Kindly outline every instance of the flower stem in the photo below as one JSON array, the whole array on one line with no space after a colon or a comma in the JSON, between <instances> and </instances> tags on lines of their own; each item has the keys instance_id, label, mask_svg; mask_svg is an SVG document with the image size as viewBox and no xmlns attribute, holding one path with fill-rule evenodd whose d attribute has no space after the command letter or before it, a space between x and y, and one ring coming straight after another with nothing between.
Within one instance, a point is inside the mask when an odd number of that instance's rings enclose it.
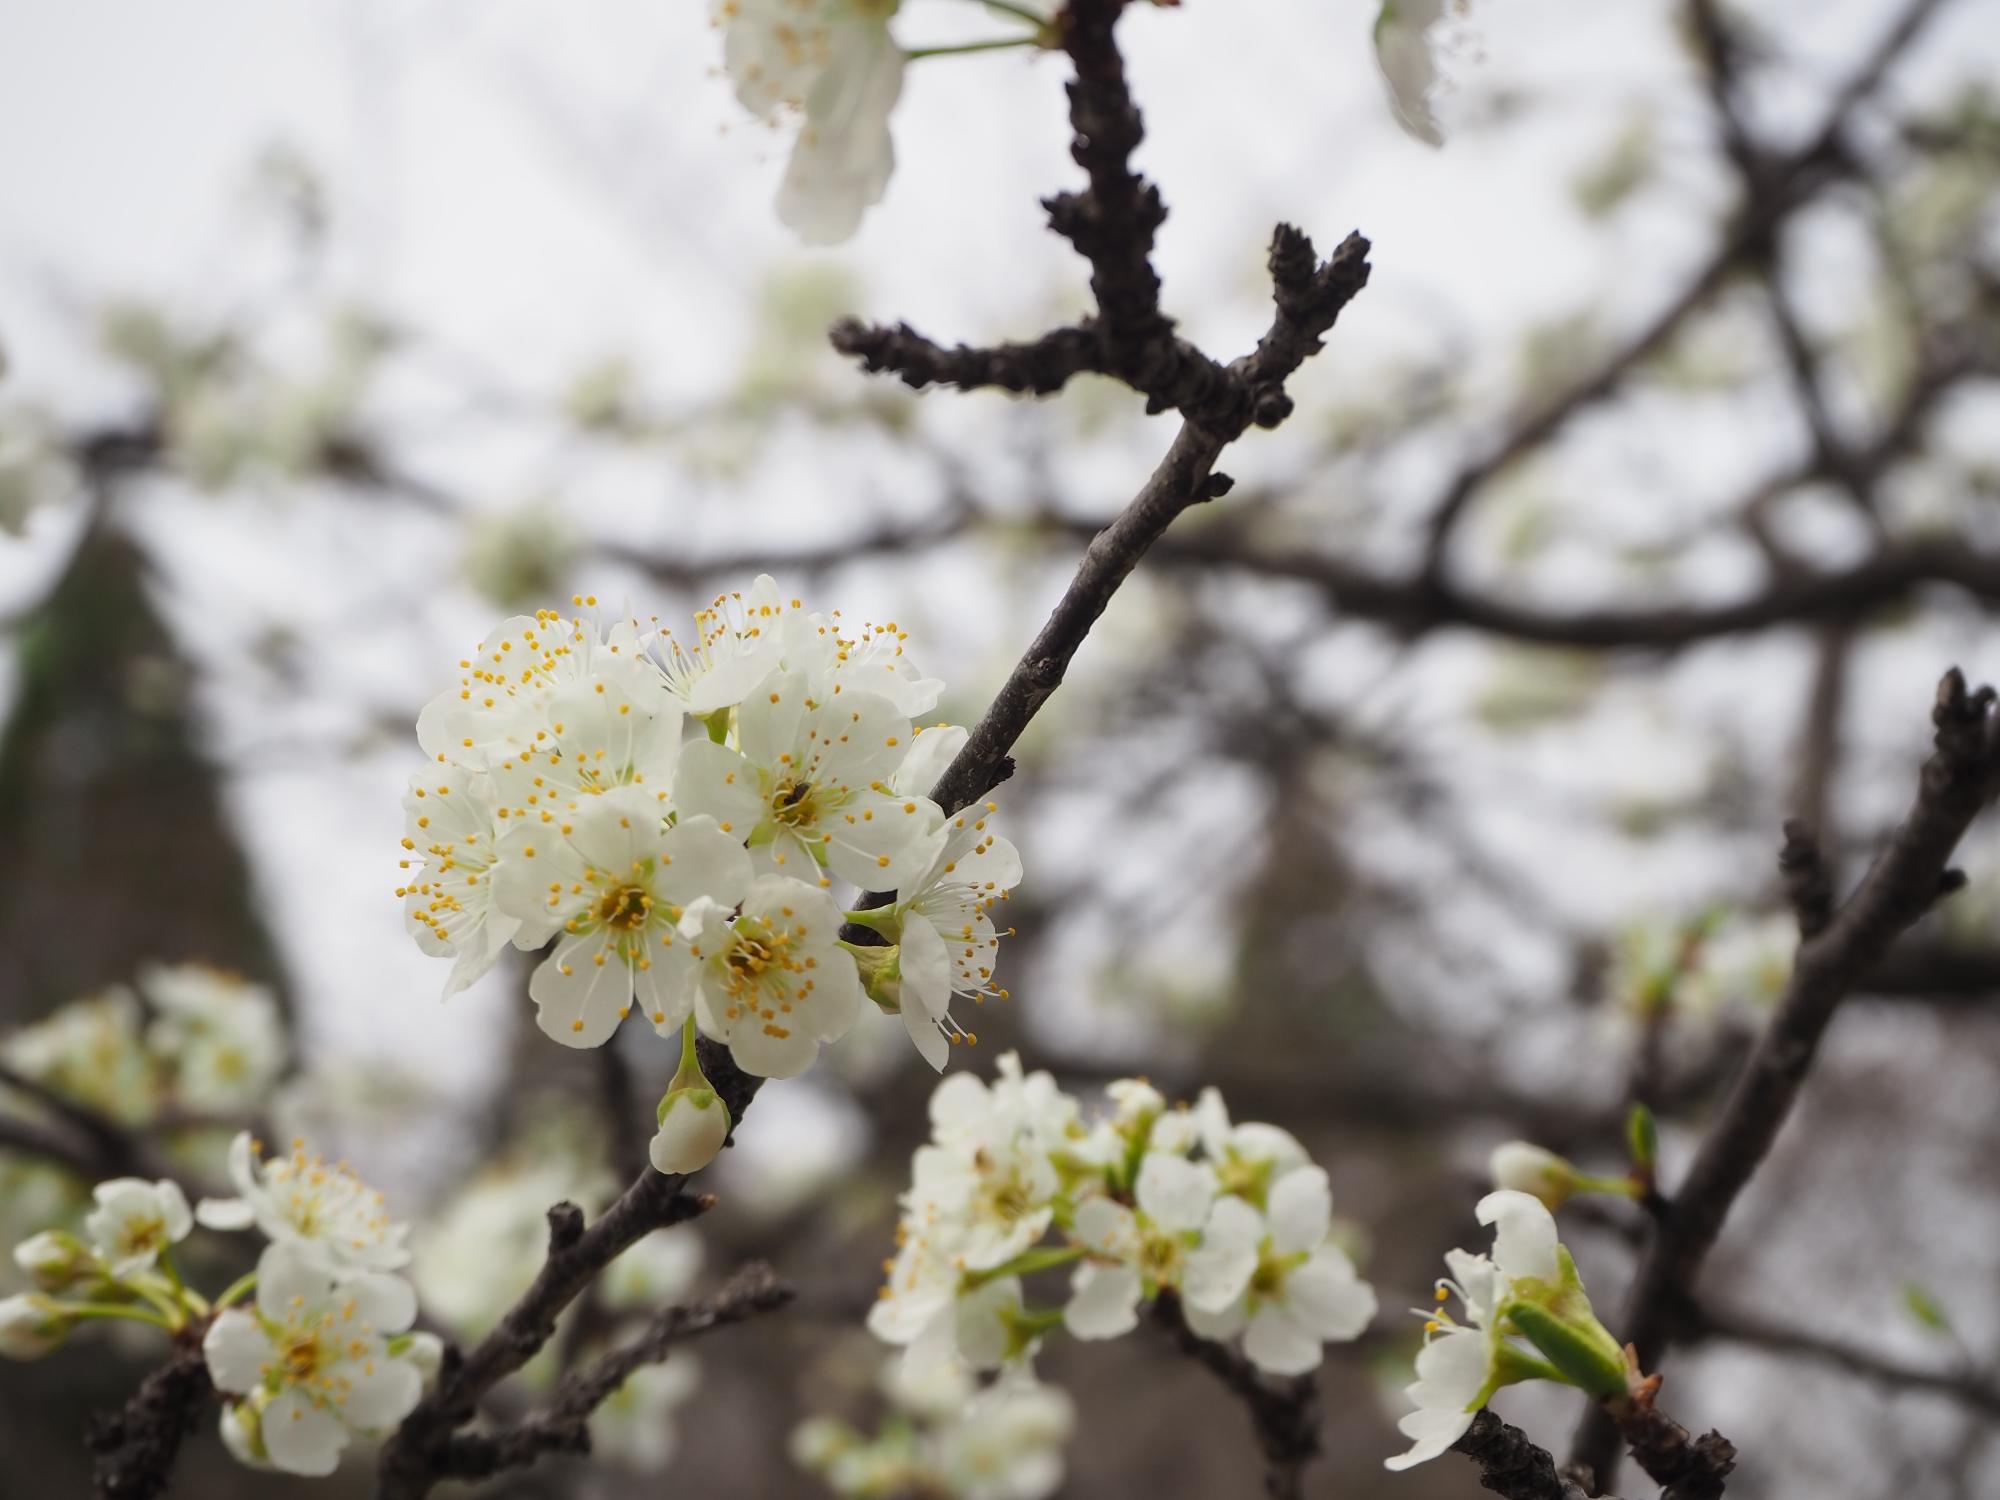
<instances>
[{"instance_id":1,"label":"flower stem","mask_svg":"<svg viewBox=\"0 0 2000 1500\"><path fill-rule=\"evenodd\" d=\"M977 0L988 10L1013 16L1029 23L1039 32L1051 30L1050 18L1015 0Z\"/></svg>"},{"instance_id":2,"label":"flower stem","mask_svg":"<svg viewBox=\"0 0 2000 1500\"><path fill-rule=\"evenodd\" d=\"M257 1280L257 1274L254 1270L245 1274L232 1284L214 1301L213 1308L218 1311L228 1307L240 1300L255 1288Z\"/></svg>"},{"instance_id":3,"label":"flower stem","mask_svg":"<svg viewBox=\"0 0 2000 1500\"><path fill-rule=\"evenodd\" d=\"M963 55L1032 47L1040 48L1044 45L1041 35L1031 35L907 50L905 54L906 60L913 61L926 58Z\"/></svg>"},{"instance_id":4,"label":"flower stem","mask_svg":"<svg viewBox=\"0 0 2000 1500\"><path fill-rule=\"evenodd\" d=\"M1087 1254L1084 1246L1077 1244L1066 1246L1053 1246L1031 1249L1000 1266L982 1271L966 1272L963 1284L969 1288L978 1286L1002 1277L1028 1274L1075 1261Z\"/></svg>"},{"instance_id":5,"label":"flower stem","mask_svg":"<svg viewBox=\"0 0 2000 1500\"><path fill-rule=\"evenodd\" d=\"M120 1318L144 1323L172 1331L177 1326L162 1315L127 1304L85 1303L56 1303L60 1310L79 1319L96 1318Z\"/></svg>"}]
</instances>

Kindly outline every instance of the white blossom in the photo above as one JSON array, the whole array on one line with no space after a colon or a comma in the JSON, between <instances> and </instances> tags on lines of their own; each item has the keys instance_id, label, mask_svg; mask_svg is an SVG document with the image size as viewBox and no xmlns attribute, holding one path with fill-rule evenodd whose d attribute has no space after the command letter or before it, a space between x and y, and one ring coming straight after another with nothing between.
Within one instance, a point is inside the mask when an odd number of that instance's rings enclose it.
<instances>
[{"instance_id":1,"label":"white blossom","mask_svg":"<svg viewBox=\"0 0 2000 1500\"><path fill-rule=\"evenodd\" d=\"M746 1072L771 1079L796 1076L811 1065L821 1044L837 1040L853 1026L865 999L852 956L839 946L840 912L823 890L798 880L765 874L751 883L737 914L706 897L691 906L681 929L696 960L694 1013L699 1030L730 1047L735 1063Z\"/></svg>"},{"instance_id":2,"label":"white blossom","mask_svg":"<svg viewBox=\"0 0 2000 1500\"><path fill-rule=\"evenodd\" d=\"M1087 1254L1072 1278L1072 1294L1064 1312L1064 1325L1078 1338L1102 1339L1120 1336L1136 1327L1140 1298L1179 1286L1187 1255L1208 1220L1217 1188L1210 1168L1168 1153L1148 1152L1135 1176L1135 1209L1101 1196L1089 1199L1077 1209L1074 1232Z\"/></svg>"},{"instance_id":3,"label":"white blossom","mask_svg":"<svg viewBox=\"0 0 2000 1500\"><path fill-rule=\"evenodd\" d=\"M1292 1172L1309 1164L1309 1155L1295 1137L1277 1126L1256 1122L1233 1124L1220 1092L1211 1087L1202 1090L1192 1113L1204 1153L1216 1172L1221 1192L1238 1195L1261 1209L1273 1184Z\"/></svg>"},{"instance_id":4,"label":"white blossom","mask_svg":"<svg viewBox=\"0 0 2000 1500\"><path fill-rule=\"evenodd\" d=\"M829 883L822 867L863 889L891 889L924 872L945 840L942 815L926 797L894 793L887 782L910 751L911 726L888 699L872 693L843 690L824 676L788 671L767 678L736 712L740 751L707 740L686 746L672 794L682 815L711 815L725 831L746 838L767 871L821 884Z\"/></svg>"},{"instance_id":5,"label":"white blossom","mask_svg":"<svg viewBox=\"0 0 2000 1500\"><path fill-rule=\"evenodd\" d=\"M14 1258L18 1267L44 1292L59 1292L98 1272L99 1264L96 1256L73 1235L60 1231L42 1231L19 1243L14 1250Z\"/></svg>"},{"instance_id":6,"label":"white blossom","mask_svg":"<svg viewBox=\"0 0 2000 1500\"><path fill-rule=\"evenodd\" d=\"M900 1012L913 1042L932 1067L943 1070L950 1040L967 1035L949 1014L955 994L978 1000L1007 994L993 983L1000 938L989 913L1022 880L1022 866L1015 846L991 827L997 804L987 801L947 818L944 839L921 874L898 886L895 903L886 920L893 921L900 950ZM933 784L966 742L965 729L942 725L917 731L912 750L889 784L898 795L919 796Z\"/></svg>"},{"instance_id":7,"label":"white blossom","mask_svg":"<svg viewBox=\"0 0 2000 1500\"><path fill-rule=\"evenodd\" d=\"M225 1230L255 1226L275 1243L293 1246L303 1259L331 1270L390 1271L407 1264L411 1255L405 1245L409 1226L392 1221L385 1211L383 1195L365 1184L343 1164L331 1164L307 1153L303 1141L295 1139L288 1155L264 1159L249 1132L240 1133L231 1143L227 1168L240 1196L234 1199L204 1199L194 1216L207 1227Z\"/></svg>"},{"instance_id":8,"label":"white blossom","mask_svg":"<svg viewBox=\"0 0 2000 1500\"><path fill-rule=\"evenodd\" d=\"M147 1036L154 1051L174 1062L179 1100L188 1107L219 1112L246 1109L263 1100L284 1066L285 1039L276 1002L268 988L202 965L152 966L140 972L139 983L158 1015Z\"/></svg>"},{"instance_id":9,"label":"white blossom","mask_svg":"<svg viewBox=\"0 0 2000 1500\"><path fill-rule=\"evenodd\" d=\"M134 1178L121 1178L98 1184L92 1192L96 1207L84 1220L84 1230L113 1278L123 1279L151 1269L168 1247L186 1237L193 1225L193 1217L182 1189L169 1179L152 1182Z\"/></svg>"},{"instance_id":10,"label":"white blossom","mask_svg":"<svg viewBox=\"0 0 2000 1500\"><path fill-rule=\"evenodd\" d=\"M774 121L795 113L804 117L778 200L779 217L808 244L833 244L851 237L866 209L882 199L895 159L887 121L901 90L906 55L888 28L901 0L719 0L713 14L725 31L724 62L740 102L757 117Z\"/></svg>"},{"instance_id":11,"label":"white blossom","mask_svg":"<svg viewBox=\"0 0 2000 1500\"><path fill-rule=\"evenodd\" d=\"M770 575L758 575L748 591L721 594L693 616L694 629L685 642L663 627L656 631L650 644L668 692L690 716L705 718L734 708L780 665L787 636L786 624L801 617L803 601L784 596Z\"/></svg>"},{"instance_id":12,"label":"white blossom","mask_svg":"<svg viewBox=\"0 0 2000 1500\"><path fill-rule=\"evenodd\" d=\"M149 1120L159 1106L159 1093L151 1059L145 1048L139 1008L135 996L121 987L68 1003L42 1021L21 1029L0 1042L0 1059L27 1077L128 1125Z\"/></svg>"},{"instance_id":13,"label":"white blossom","mask_svg":"<svg viewBox=\"0 0 2000 1500\"><path fill-rule=\"evenodd\" d=\"M203 1339L203 1354L217 1389L231 1394L256 1397L262 1452L276 1468L295 1475L320 1476L333 1472L352 1435L392 1429L421 1398L422 1376L416 1364L391 1352L390 1340L408 1329L416 1314L416 1296L408 1284L394 1275L366 1271L336 1280L323 1264L287 1243L269 1245L259 1260L255 1313L233 1307L219 1314Z\"/></svg>"},{"instance_id":14,"label":"white blossom","mask_svg":"<svg viewBox=\"0 0 2000 1500\"><path fill-rule=\"evenodd\" d=\"M1455 1249L1444 1256L1451 1274L1437 1283L1439 1296L1457 1295L1469 1321L1459 1324L1440 1308L1426 1323L1426 1341L1416 1360L1417 1379L1405 1392L1418 1408L1399 1419L1399 1431L1413 1440L1411 1449L1384 1462L1387 1469L1402 1470L1442 1454L1469 1428L1476 1413L1504 1377L1502 1362L1508 1348L1501 1313L1518 1279L1554 1282L1560 1273L1556 1224L1546 1205L1528 1193L1504 1189L1486 1195L1476 1207L1477 1222L1497 1228L1492 1258Z\"/></svg>"},{"instance_id":15,"label":"white blossom","mask_svg":"<svg viewBox=\"0 0 2000 1500\"><path fill-rule=\"evenodd\" d=\"M1383 0L1374 31L1377 58L1396 120L1410 135L1434 147L1443 144L1444 134L1435 106L1444 80L1438 59L1452 36L1452 20L1465 12L1465 0Z\"/></svg>"},{"instance_id":16,"label":"white blossom","mask_svg":"<svg viewBox=\"0 0 2000 1500\"><path fill-rule=\"evenodd\" d=\"M1261 1369L1279 1375L1300 1375L1320 1365L1324 1342L1353 1340L1365 1329L1376 1308L1376 1297L1341 1249L1330 1242L1331 1200L1325 1172L1308 1166L1286 1175L1271 1188L1267 1214L1260 1214L1243 1199L1227 1196L1218 1201L1185 1273L1185 1315L1190 1327L1204 1337L1221 1340L1243 1333L1244 1353Z\"/></svg>"},{"instance_id":17,"label":"white blossom","mask_svg":"<svg viewBox=\"0 0 2000 1500\"><path fill-rule=\"evenodd\" d=\"M495 814L497 794L487 774L461 769L436 776L413 776L404 797L405 824L403 869L416 872L404 875L395 893L404 900L405 926L424 953L455 959L443 992L448 999L485 974L521 927L520 919L496 909L494 872L499 858L500 826Z\"/></svg>"},{"instance_id":18,"label":"white blossom","mask_svg":"<svg viewBox=\"0 0 2000 1500\"><path fill-rule=\"evenodd\" d=\"M555 935L556 942L529 982L543 1033L570 1047L595 1047L605 1042L635 1004L661 1035L676 1035L691 1010L697 951L678 928L690 905L707 898L732 907L750 886L750 865L739 838L700 816L666 827L659 795L632 785L601 795L550 825L530 824L508 835L494 891L500 908L521 921L520 942L533 948Z\"/></svg>"}]
</instances>

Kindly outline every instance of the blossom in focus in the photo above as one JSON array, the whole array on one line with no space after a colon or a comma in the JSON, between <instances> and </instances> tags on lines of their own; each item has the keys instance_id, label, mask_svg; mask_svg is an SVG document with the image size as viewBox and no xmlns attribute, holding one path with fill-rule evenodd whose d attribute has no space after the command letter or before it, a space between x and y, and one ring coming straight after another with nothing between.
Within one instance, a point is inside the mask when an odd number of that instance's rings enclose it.
<instances>
[{"instance_id":1,"label":"blossom in focus","mask_svg":"<svg viewBox=\"0 0 2000 1500\"><path fill-rule=\"evenodd\" d=\"M694 1015L701 1032L730 1047L735 1063L746 1072L769 1078L795 1077L811 1065L821 1044L838 1040L857 1020L864 997L853 959L839 944L840 912L829 897L816 886L785 877L765 875L752 882L736 915L715 901L704 899L691 908L682 930L697 961Z\"/></svg>"},{"instance_id":2,"label":"blossom in focus","mask_svg":"<svg viewBox=\"0 0 2000 1500\"><path fill-rule=\"evenodd\" d=\"M765 680L736 712L741 751L701 740L685 747L672 798L682 815L707 815L748 841L763 870L826 885L822 867L862 889L892 889L924 872L945 838L940 811L920 794L895 794L887 783L910 751L912 727L887 698L860 691L844 692L824 676L785 671Z\"/></svg>"},{"instance_id":3,"label":"blossom in focus","mask_svg":"<svg viewBox=\"0 0 2000 1500\"><path fill-rule=\"evenodd\" d=\"M544 1033L570 1047L594 1047L603 1044L636 1004L661 1035L677 1035L693 1003L692 973L698 955L678 927L689 906L706 898L734 906L750 887L750 865L739 840L709 818L692 817L666 828L659 795L631 785L590 799L587 805L546 827L532 824L509 834L495 888L500 908L519 920L521 941L535 947L553 935L556 944L535 971L528 986Z\"/></svg>"},{"instance_id":4,"label":"blossom in focus","mask_svg":"<svg viewBox=\"0 0 2000 1500\"><path fill-rule=\"evenodd\" d=\"M412 1410L421 1396L423 1379L417 1364L392 1352L391 1341L408 1329L416 1314L415 1292L399 1277L377 1272L354 1273L338 1280L317 1260L290 1243L269 1245L259 1260L255 1313L235 1307L219 1313L203 1339L203 1355L218 1390L254 1400L262 1454L275 1468L298 1475L322 1476L333 1472L352 1435L390 1430Z\"/></svg>"},{"instance_id":5,"label":"blossom in focus","mask_svg":"<svg viewBox=\"0 0 2000 1500\"><path fill-rule=\"evenodd\" d=\"M1427 1315L1425 1342L1416 1359L1417 1380L1405 1390L1417 1409L1399 1419L1399 1430L1413 1442L1410 1449L1385 1461L1390 1470L1402 1470L1446 1452L1469 1427L1476 1413L1502 1386L1536 1378L1577 1385L1599 1398L1624 1387L1624 1364L1617 1343L1595 1318L1548 1207L1529 1193L1503 1189L1486 1195L1476 1207L1476 1218L1496 1230L1492 1258L1455 1249L1445 1254L1449 1275L1436 1283L1437 1308ZM1444 1307L1455 1295L1468 1321L1460 1323Z\"/></svg>"},{"instance_id":6,"label":"blossom in focus","mask_svg":"<svg viewBox=\"0 0 2000 1500\"><path fill-rule=\"evenodd\" d=\"M114 1278L123 1279L152 1268L170 1245L184 1239L193 1227L193 1216L181 1187L169 1180L150 1182L132 1177L99 1183L92 1192L96 1206L84 1221L84 1231Z\"/></svg>"},{"instance_id":7,"label":"blossom in focus","mask_svg":"<svg viewBox=\"0 0 2000 1500\"><path fill-rule=\"evenodd\" d=\"M898 888L895 903L869 922L898 943L899 1011L917 1049L935 1069L943 1069L950 1041L966 1035L949 1012L955 994L978 1000L1007 994L993 983L1000 938L989 912L1022 880L1022 866L1015 847L990 826L998 806L989 801L948 817L943 840L922 872ZM963 748L968 733L960 727L941 725L917 731L910 753L889 783L894 793L921 797Z\"/></svg>"},{"instance_id":8,"label":"blossom in focus","mask_svg":"<svg viewBox=\"0 0 2000 1500\"><path fill-rule=\"evenodd\" d=\"M203 1199L194 1216L208 1228L223 1230L243 1229L253 1224L275 1243L292 1246L305 1261L334 1270L391 1271L409 1263L408 1226L388 1218L382 1194L366 1185L343 1164L331 1164L307 1153L303 1141L295 1139L288 1155L265 1159L248 1131L234 1138L228 1153L228 1172L240 1196L234 1199Z\"/></svg>"},{"instance_id":9,"label":"blossom in focus","mask_svg":"<svg viewBox=\"0 0 2000 1500\"><path fill-rule=\"evenodd\" d=\"M284 1062L285 1040L276 1002L269 989L203 965L152 966L140 972L139 983L157 1016L146 1037L155 1054L174 1060L180 1101L189 1107L219 1112L248 1109L262 1100L276 1081Z\"/></svg>"},{"instance_id":10,"label":"blossom in focus","mask_svg":"<svg viewBox=\"0 0 2000 1500\"><path fill-rule=\"evenodd\" d=\"M712 14L724 31L724 64L740 103L758 118L774 122L794 114L803 118L778 199L779 218L810 245L837 244L853 235L865 210L881 200L893 169L895 155L887 121L901 91L906 58L888 26L901 0L720 0Z\"/></svg>"}]
</instances>

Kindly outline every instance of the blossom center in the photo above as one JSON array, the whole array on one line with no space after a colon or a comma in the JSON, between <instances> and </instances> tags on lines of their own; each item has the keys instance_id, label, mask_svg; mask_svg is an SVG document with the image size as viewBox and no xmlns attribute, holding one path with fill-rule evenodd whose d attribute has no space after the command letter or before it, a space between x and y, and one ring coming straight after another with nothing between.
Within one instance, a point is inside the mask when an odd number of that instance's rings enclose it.
<instances>
[{"instance_id":1,"label":"blossom center","mask_svg":"<svg viewBox=\"0 0 2000 1500\"><path fill-rule=\"evenodd\" d=\"M652 897L643 887L636 885L626 885L607 891L596 903L596 916L603 925L622 931L631 931L643 926L647 922L653 903Z\"/></svg>"}]
</instances>

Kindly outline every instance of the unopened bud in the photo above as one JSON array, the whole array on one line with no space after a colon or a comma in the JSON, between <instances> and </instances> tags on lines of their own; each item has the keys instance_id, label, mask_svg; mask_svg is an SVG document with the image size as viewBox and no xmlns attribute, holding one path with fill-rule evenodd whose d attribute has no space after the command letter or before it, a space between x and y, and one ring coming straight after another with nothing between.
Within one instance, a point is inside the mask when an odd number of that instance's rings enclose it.
<instances>
[{"instance_id":1,"label":"unopened bud","mask_svg":"<svg viewBox=\"0 0 2000 1500\"><path fill-rule=\"evenodd\" d=\"M71 1321L60 1305L42 1294L18 1294L0 1300L0 1356L25 1361L42 1357L57 1348L67 1336Z\"/></svg>"},{"instance_id":2,"label":"unopened bud","mask_svg":"<svg viewBox=\"0 0 2000 1500\"><path fill-rule=\"evenodd\" d=\"M1495 1188L1529 1193L1553 1211L1580 1188L1582 1178L1575 1166L1562 1156L1525 1141L1513 1140L1496 1147L1490 1159L1489 1170Z\"/></svg>"},{"instance_id":3,"label":"unopened bud","mask_svg":"<svg viewBox=\"0 0 2000 1500\"><path fill-rule=\"evenodd\" d=\"M46 1231L35 1235L17 1245L14 1255L17 1264L44 1292L61 1292L98 1271L95 1256L73 1235L59 1231Z\"/></svg>"},{"instance_id":4,"label":"unopened bud","mask_svg":"<svg viewBox=\"0 0 2000 1500\"><path fill-rule=\"evenodd\" d=\"M662 1099L658 1115L658 1129L649 1146L649 1157L656 1170L668 1174L689 1174L711 1163L726 1142L731 1126L729 1112L711 1088L673 1089Z\"/></svg>"}]
</instances>

